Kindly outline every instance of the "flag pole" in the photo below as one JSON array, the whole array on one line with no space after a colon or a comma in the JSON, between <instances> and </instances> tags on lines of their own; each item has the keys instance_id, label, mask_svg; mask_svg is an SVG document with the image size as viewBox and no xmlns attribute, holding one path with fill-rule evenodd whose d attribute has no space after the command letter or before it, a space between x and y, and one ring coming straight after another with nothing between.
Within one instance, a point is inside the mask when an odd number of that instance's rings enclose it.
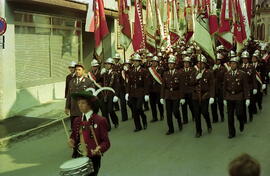
<instances>
[{"instance_id":1,"label":"flag pole","mask_svg":"<svg viewBox=\"0 0 270 176\"><path fill-rule=\"evenodd\" d=\"M126 63L126 51L125 47L123 47L124 57L124 63Z\"/></svg>"}]
</instances>

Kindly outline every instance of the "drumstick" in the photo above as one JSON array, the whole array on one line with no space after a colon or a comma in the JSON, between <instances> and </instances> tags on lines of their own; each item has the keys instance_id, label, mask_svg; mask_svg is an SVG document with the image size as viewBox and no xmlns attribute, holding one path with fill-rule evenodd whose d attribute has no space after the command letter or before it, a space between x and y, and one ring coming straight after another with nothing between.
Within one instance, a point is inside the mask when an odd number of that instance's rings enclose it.
<instances>
[{"instance_id":1,"label":"drumstick","mask_svg":"<svg viewBox=\"0 0 270 176\"><path fill-rule=\"evenodd\" d=\"M96 146L99 146L98 143L94 130L92 125L90 125L90 130L93 135L95 143L96 143ZM102 156L102 154L100 150L99 151L99 155Z\"/></svg>"},{"instance_id":2,"label":"drumstick","mask_svg":"<svg viewBox=\"0 0 270 176\"><path fill-rule=\"evenodd\" d=\"M65 132L68 140L69 140L69 136L66 125L63 119L61 120L64 127Z\"/></svg>"}]
</instances>

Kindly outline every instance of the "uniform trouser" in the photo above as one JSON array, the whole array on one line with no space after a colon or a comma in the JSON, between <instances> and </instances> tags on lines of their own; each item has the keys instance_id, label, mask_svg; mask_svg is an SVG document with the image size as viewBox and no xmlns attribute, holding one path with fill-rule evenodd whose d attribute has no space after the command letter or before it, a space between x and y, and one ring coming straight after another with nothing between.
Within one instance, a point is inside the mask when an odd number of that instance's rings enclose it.
<instances>
[{"instance_id":1,"label":"uniform trouser","mask_svg":"<svg viewBox=\"0 0 270 176\"><path fill-rule=\"evenodd\" d=\"M209 99L205 99L200 102L198 101L200 100L193 100L193 107L195 120L196 128L196 133L200 133L200 134L202 133L201 120L201 114L202 114L206 122L208 130L210 128L212 128L211 123L211 122L208 109L209 103Z\"/></svg>"},{"instance_id":2,"label":"uniform trouser","mask_svg":"<svg viewBox=\"0 0 270 176\"><path fill-rule=\"evenodd\" d=\"M148 102L144 100L144 110L149 110L149 106Z\"/></svg>"},{"instance_id":3,"label":"uniform trouser","mask_svg":"<svg viewBox=\"0 0 270 176\"><path fill-rule=\"evenodd\" d=\"M127 106L126 108L127 103L125 99L125 93L123 92L121 92L119 96L120 101L121 113L122 117L122 121L124 121L128 120Z\"/></svg>"},{"instance_id":4,"label":"uniform trouser","mask_svg":"<svg viewBox=\"0 0 270 176\"><path fill-rule=\"evenodd\" d=\"M178 123L178 126L181 126L182 125L181 121L181 117L179 109L179 102L178 98L177 100L172 100L166 99L166 111L167 119L167 123L169 130L167 131L172 132L174 132L173 118L172 117L174 113L174 117L177 119Z\"/></svg>"},{"instance_id":5,"label":"uniform trouser","mask_svg":"<svg viewBox=\"0 0 270 176\"><path fill-rule=\"evenodd\" d=\"M99 156L94 156L96 157L91 157L90 160L92 161L94 172L88 175L89 176L97 176L100 168L101 162L101 157Z\"/></svg>"},{"instance_id":6,"label":"uniform trouser","mask_svg":"<svg viewBox=\"0 0 270 176\"><path fill-rule=\"evenodd\" d=\"M154 120L158 120L157 115L157 105L160 113L160 117L163 117L164 115L164 110L163 106L160 102L160 93L157 93L153 92L149 94L150 99L150 103L152 114L153 121Z\"/></svg>"},{"instance_id":7,"label":"uniform trouser","mask_svg":"<svg viewBox=\"0 0 270 176\"><path fill-rule=\"evenodd\" d=\"M227 104L228 120L229 135L233 135L234 136L236 132L234 122L234 114L236 113L237 118L240 124L240 126L244 126L244 109L243 109L245 102L244 104L244 100L227 100Z\"/></svg>"},{"instance_id":8,"label":"uniform trouser","mask_svg":"<svg viewBox=\"0 0 270 176\"><path fill-rule=\"evenodd\" d=\"M224 108L223 99L222 95L217 95L215 98L215 100L213 104L211 106L212 114L213 122L218 122L218 110L219 108L219 112L222 122L224 119Z\"/></svg>"},{"instance_id":9,"label":"uniform trouser","mask_svg":"<svg viewBox=\"0 0 270 176\"><path fill-rule=\"evenodd\" d=\"M119 123L117 115L115 113L114 109L113 96L109 96L111 95L107 96L107 98L102 98L101 102L101 106L102 116L106 118L109 126L109 131L111 128L110 118L111 118L112 122L114 125L118 125Z\"/></svg>"},{"instance_id":10,"label":"uniform trouser","mask_svg":"<svg viewBox=\"0 0 270 176\"><path fill-rule=\"evenodd\" d=\"M250 100L250 105L248 107L249 120L252 121L253 119L254 108L256 108L255 99L255 95L253 95L252 89L250 92L251 97ZM248 120L247 115L247 108L244 102L243 104L243 109L244 113L243 117L244 123L247 123L247 118Z\"/></svg>"},{"instance_id":11,"label":"uniform trouser","mask_svg":"<svg viewBox=\"0 0 270 176\"><path fill-rule=\"evenodd\" d=\"M129 101L130 101L132 109L132 113L133 113L132 115L134 119L135 129L142 129L141 121L140 119L141 117L143 125L146 125L147 123L146 115L145 114L143 110L144 99L143 95L142 97L131 97Z\"/></svg>"},{"instance_id":12,"label":"uniform trouser","mask_svg":"<svg viewBox=\"0 0 270 176\"><path fill-rule=\"evenodd\" d=\"M260 110L262 109L262 104L263 96L263 92L262 91L258 91L257 96L257 103Z\"/></svg>"},{"instance_id":13,"label":"uniform trouser","mask_svg":"<svg viewBox=\"0 0 270 176\"><path fill-rule=\"evenodd\" d=\"M185 104L181 105L182 108L183 122L186 123L188 122L188 114L187 107L188 105L191 112L193 120L194 118L193 108L192 97L192 93L188 93L184 95L185 100Z\"/></svg>"}]
</instances>

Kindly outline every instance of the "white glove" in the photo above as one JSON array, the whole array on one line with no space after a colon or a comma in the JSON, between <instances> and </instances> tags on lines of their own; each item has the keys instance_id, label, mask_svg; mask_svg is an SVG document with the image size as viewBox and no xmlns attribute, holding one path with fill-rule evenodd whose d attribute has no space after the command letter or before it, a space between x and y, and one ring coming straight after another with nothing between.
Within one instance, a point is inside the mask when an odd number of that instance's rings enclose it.
<instances>
[{"instance_id":1,"label":"white glove","mask_svg":"<svg viewBox=\"0 0 270 176\"><path fill-rule=\"evenodd\" d=\"M270 73L269 71L268 76L270 79Z\"/></svg>"},{"instance_id":2,"label":"white glove","mask_svg":"<svg viewBox=\"0 0 270 176\"><path fill-rule=\"evenodd\" d=\"M198 73L196 77L197 81L198 80L202 78L202 73Z\"/></svg>"},{"instance_id":3,"label":"white glove","mask_svg":"<svg viewBox=\"0 0 270 176\"><path fill-rule=\"evenodd\" d=\"M218 67L216 64L213 66L213 70L216 70Z\"/></svg>"},{"instance_id":4,"label":"white glove","mask_svg":"<svg viewBox=\"0 0 270 176\"><path fill-rule=\"evenodd\" d=\"M107 72L108 71L104 68L102 68L101 71L101 75Z\"/></svg>"},{"instance_id":5,"label":"white glove","mask_svg":"<svg viewBox=\"0 0 270 176\"><path fill-rule=\"evenodd\" d=\"M118 97L116 96L113 97L113 101L114 103L118 102Z\"/></svg>"},{"instance_id":6,"label":"white glove","mask_svg":"<svg viewBox=\"0 0 270 176\"><path fill-rule=\"evenodd\" d=\"M147 103L149 100L149 95L145 95L145 96L144 98Z\"/></svg>"},{"instance_id":7,"label":"white glove","mask_svg":"<svg viewBox=\"0 0 270 176\"><path fill-rule=\"evenodd\" d=\"M163 106L164 104L164 99L160 99L160 102Z\"/></svg>"},{"instance_id":8,"label":"white glove","mask_svg":"<svg viewBox=\"0 0 270 176\"><path fill-rule=\"evenodd\" d=\"M209 101L209 103L210 105L214 103L215 99L214 101L214 98L210 98Z\"/></svg>"},{"instance_id":9,"label":"white glove","mask_svg":"<svg viewBox=\"0 0 270 176\"><path fill-rule=\"evenodd\" d=\"M262 90L265 90L266 88L266 84L263 84L262 86Z\"/></svg>"},{"instance_id":10,"label":"white glove","mask_svg":"<svg viewBox=\"0 0 270 176\"><path fill-rule=\"evenodd\" d=\"M185 103L185 99L181 99L180 102L181 105L184 105Z\"/></svg>"},{"instance_id":11,"label":"white glove","mask_svg":"<svg viewBox=\"0 0 270 176\"><path fill-rule=\"evenodd\" d=\"M125 71L128 71L128 66L125 65L123 68Z\"/></svg>"},{"instance_id":12,"label":"white glove","mask_svg":"<svg viewBox=\"0 0 270 176\"><path fill-rule=\"evenodd\" d=\"M257 93L257 89L253 89L253 95L256 95Z\"/></svg>"},{"instance_id":13,"label":"white glove","mask_svg":"<svg viewBox=\"0 0 270 176\"><path fill-rule=\"evenodd\" d=\"M250 100L248 98L245 103L247 107L250 105Z\"/></svg>"},{"instance_id":14,"label":"white glove","mask_svg":"<svg viewBox=\"0 0 270 176\"><path fill-rule=\"evenodd\" d=\"M128 92L125 96L125 100L128 101L129 97L129 96Z\"/></svg>"},{"instance_id":15,"label":"white glove","mask_svg":"<svg viewBox=\"0 0 270 176\"><path fill-rule=\"evenodd\" d=\"M224 100L223 101L224 106L227 106L227 102L228 101Z\"/></svg>"}]
</instances>

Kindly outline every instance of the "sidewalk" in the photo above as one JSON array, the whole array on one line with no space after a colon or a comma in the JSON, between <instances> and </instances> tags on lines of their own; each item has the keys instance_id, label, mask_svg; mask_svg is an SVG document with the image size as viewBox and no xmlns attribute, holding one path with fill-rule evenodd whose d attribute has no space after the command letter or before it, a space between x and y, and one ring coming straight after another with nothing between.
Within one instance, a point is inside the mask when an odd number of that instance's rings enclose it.
<instances>
[{"instance_id":1,"label":"sidewalk","mask_svg":"<svg viewBox=\"0 0 270 176\"><path fill-rule=\"evenodd\" d=\"M0 121L0 148L7 145L17 139L27 135L34 132L45 128L57 123L58 122L62 119L67 117L64 112L65 102L64 98L63 100L55 100L51 102L37 106L31 108L23 111L13 117L11 117L2 121Z\"/></svg>"}]
</instances>

